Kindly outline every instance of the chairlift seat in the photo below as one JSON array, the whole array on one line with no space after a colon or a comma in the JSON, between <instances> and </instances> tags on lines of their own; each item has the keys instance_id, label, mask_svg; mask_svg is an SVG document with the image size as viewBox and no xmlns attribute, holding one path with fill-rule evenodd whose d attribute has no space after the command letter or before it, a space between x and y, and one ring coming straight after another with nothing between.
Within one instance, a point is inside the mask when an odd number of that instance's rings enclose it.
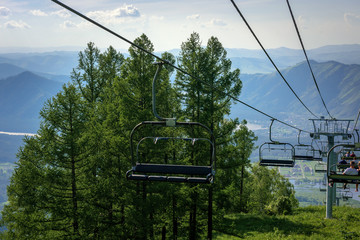
<instances>
[{"instance_id":1,"label":"chairlift seat","mask_svg":"<svg viewBox=\"0 0 360 240\"><path fill-rule=\"evenodd\" d=\"M151 173L170 174L174 174L195 175L205 175L205 176L212 173L212 169L211 166L201 166L183 165L161 164L138 163L136 163L136 164L133 168L134 173L135 172L142 173Z\"/></svg>"},{"instance_id":2,"label":"chairlift seat","mask_svg":"<svg viewBox=\"0 0 360 240\"><path fill-rule=\"evenodd\" d=\"M211 183L213 180L213 171L211 166L202 166L180 165L154 164L142 163L136 163L132 170L128 171L126 175L129 180L154 181L172 182L201 183ZM185 176L168 176L160 175L162 176L154 175L147 175L150 174L174 174L191 175L187 177ZM195 177L197 176L205 176L203 177ZM142 174L136 174L138 173L144 173Z\"/></svg>"},{"instance_id":3,"label":"chairlift seat","mask_svg":"<svg viewBox=\"0 0 360 240\"><path fill-rule=\"evenodd\" d=\"M343 160L360 160L360 157L342 157Z\"/></svg>"},{"instance_id":4,"label":"chairlift seat","mask_svg":"<svg viewBox=\"0 0 360 240\"><path fill-rule=\"evenodd\" d=\"M270 166L287 167L293 167L295 162L294 160L287 160L271 159L261 159L260 164L260 166Z\"/></svg>"},{"instance_id":5,"label":"chairlift seat","mask_svg":"<svg viewBox=\"0 0 360 240\"><path fill-rule=\"evenodd\" d=\"M340 169L345 169L350 167L350 164L337 164L337 168Z\"/></svg>"},{"instance_id":6,"label":"chairlift seat","mask_svg":"<svg viewBox=\"0 0 360 240\"><path fill-rule=\"evenodd\" d=\"M129 180L166 182L200 183L213 183L215 172L215 148L214 137L211 130L201 123L191 122L176 122L176 126L191 127L196 126L201 127L207 131L211 135L211 139L204 138L170 137L154 137L150 136L141 138L138 142L136 150L136 162L134 155L133 136L134 132L141 127L146 125L155 126L168 127L166 121L144 121L135 126L132 131L130 137L131 157L132 167L126 174L126 178ZM147 139L153 139L155 145L160 140L180 140L191 141L193 146L198 141L206 141L210 144L212 154L210 164L205 166L200 165L182 165L172 164L144 163L140 161L138 152L140 143Z\"/></svg>"},{"instance_id":7,"label":"chairlift seat","mask_svg":"<svg viewBox=\"0 0 360 240\"><path fill-rule=\"evenodd\" d=\"M302 160L311 161L315 160L314 158L313 156L305 155L294 155L294 159L297 160ZM316 159L317 162L319 160L317 159Z\"/></svg>"},{"instance_id":8,"label":"chairlift seat","mask_svg":"<svg viewBox=\"0 0 360 240\"><path fill-rule=\"evenodd\" d=\"M360 176L358 175L349 175L339 174L335 172L331 171L328 177L329 182L336 183L334 182L347 183L360 183Z\"/></svg>"}]
</instances>

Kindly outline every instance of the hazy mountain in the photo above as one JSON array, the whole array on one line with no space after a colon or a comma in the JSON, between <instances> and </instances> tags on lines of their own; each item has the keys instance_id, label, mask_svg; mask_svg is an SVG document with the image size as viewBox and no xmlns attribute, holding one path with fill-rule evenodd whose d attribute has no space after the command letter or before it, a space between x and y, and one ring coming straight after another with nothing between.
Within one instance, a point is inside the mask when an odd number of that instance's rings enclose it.
<instances>
[{"instance_id":1,"label":"hazy mountain","mask_svg":"<svg viewBox=\"0 0 360 240\"><path fill-rule=\"evenodd\" d=\"M22 145L22 140L24 136L0 134L0 163L9 162L14 162L16 158L16 154L20 145Z\"/></svg>"},{"instance_id":2,"label":"hazy mountain","mask_svg":"<svg viewBox=\"0 0 360 240\"><path fill-rule=\"evenodd\" d=\"M347 118L354 119L360 107L360 65L355 64L349 65L332 61L322 63L311 61L311 65L319 88L324 101L333 117L342 119ZM301 116L303 120L314 118L302 105L297 99L277 72L267 74L242 74L241 79L243 83L242 93L240 99L245 102L275 117L283 118L293 116ZM318 116L324 116L328 117L326 110L323 105L320 97L306 62L302 62L292 67L287 68L281 71L286 80L298 96L310 110ZM255 119L259 114L248 108L239 105L233 106L233 114L247 118L246 116L251 116L250 118ZM296 122L296 119L291 120Z\"/></svg>"},{"instance_id":3,"label":"hazy mountain","mask_svg":"<svg viewBox=\"0 0 360 240\"><path fill-rule=\"evenodd\" d=\"M53 81L42 77L27 71L0 81L0 115L1 131L8 131L33 132L37 130L39 125L39 112L45 101L56 94L61 89L62 83Z\"/></svg>"},{"instance_id":4,"label":"hazy mountain","mask_svg":"<svg viewBox=\"0 0 360 240\"><path fill-rule=\"evenodd\" d=\"M273 66L262 50L236 49L227 49L228 57L233 61L233 68L239 68L242 73L269 73L275 70ZM346 64L360 64L360 44L355 44L353 45L340 45L326 46L314 49L306 50L309 59L319 62L335 61ZM292 66L306 60L303 50L298 49L279 48L275 49L268 49L267 51L270 56L278 68L284 68Z\"/></svg>"},{"instance_id":5,"label":"hazy mountain","mask_svg":"<svg viewBox=\"0 0 360 240\"><path fill-rule=\"evenodd\" d=\"M27 70L38 73L44 77L44 74L61 75L61 77L52 77L46 76L47 78L63 82L67 82L72 69L76 67L78 63L78 51L55 51L49 52L36 53L32 52L24 53L4 53L0 54L0 63L8 63ZM274 67L261 49L245 49L227 48L228 57L233 61L233 68L240 68L242 73L270 73L274 71ZM346 64L360 64L360 44L342 45L327 46L319 48L306 50L309 59L320 62L335 61ZM278 68L284 68L292 66L305 60L303 51L299 49L292 49L281 47L283 48L267 49L268 53L276 64ZM179 55L180 49L172 49L168 51L176 56ZM123 50L119 50L126 58L129 54ZM160 56L161 52L154 53Z\"/></svg>"},{"instance_id":6,"label":"hazy mountain","mask_svg":"<svg viewBox=\"0 0 360 240\"><path fill-rule=\"evenodd\" d=\"M76 67L78 63L78 52L69 52L62 51L58 52L32 53L12 53L0 54L0 63L8 63L22 68L27 69L33 72L40 72L49 74L62 75L70 75L72 69Z\"/></svg>"},{"instance_id":7,"label":"hazy mountain","mask_svg":"<svg viewBox=\"0 0 360 240\"><path fill-rule=\"evenodd\" d=\"M12 64L4 63L0 63L0 80L1 80L8 77L13 76L25 71L25 69L19 67Z\"/></svg>"}]
</instances>

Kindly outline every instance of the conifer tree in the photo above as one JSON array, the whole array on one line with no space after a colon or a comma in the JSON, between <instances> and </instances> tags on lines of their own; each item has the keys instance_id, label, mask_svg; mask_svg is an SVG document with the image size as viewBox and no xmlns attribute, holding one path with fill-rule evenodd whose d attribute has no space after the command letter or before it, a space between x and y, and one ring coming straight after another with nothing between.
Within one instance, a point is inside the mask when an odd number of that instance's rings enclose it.
<instances>
[{"instance_id":1,"label":"conifer tree","mask_svg":"<svg viewBox=\"0 0 360 240\"><path fill-rule=\"evenodd\" d=\"M237 96L240 94L242 84L239 78L240 71L237 69L231 72L231 61L226 58L226 51L216 37L211 37L204 49L201 45L199 34L193 33L187 41L182 44L179 60L180 67L190 74L192 77L179 72L176 78L176 86L181 100L184 105L184 115L191 120L203 123L208 126L213 132L217 141L216 145L219 149L219 143L223 143L227 136L231 135L232 130L236 127L237 120L224 121L225 116L230 113L230 109L231 99L228 95ZM198 204L202 209L200 201L204 202L208 198L208 238L211 238L212 224L212 187L209 187L209 194L207 197L199 195L196 187L190 190L192 197L190 213L190 239L196 239L201 231L201 226L197 226L197 214ZM191 155L199 159L207 159L203 156L198 156L194 153ZM217 162L224 160L217 158ZM225 135L220 135L220 133L225 133ZM226 128L227 132L223 132ZM199 162L194 163L199 165Z\"/></svg>"},{"instance_id":2,"label":"conifer tree","mask_svg":"<svg viewBox=\"0 0 360 240\"><path fill-rule=\"evenodd\" d=\"M25 145L18 155L19 160L10 184L8 194L10 202L4 209L3 216L8 229L6 234L11 239L40 239L43 235L43 239L59 238L78 239L89 235L83 216L87 214L86 205L83 193L89 188L84 180L83 167L86 163L81 156L81 148L79 142L84 126L84 105L77 90L73 85L63 86L63 91L47 102L41 112L42 123L37 136L25 139Z\"/></svg>"},{"instance_id":3,"label":"conifer tree","mask_svg":"<svg viewBox=\"0 0 360 240\"><path fill-rule=\"evenodd\" d=\"M139 122L155 120L152 110L152 82L157 68L154 57L133 46L129 48L130 56L125 60L121 68L121 77L117 78L114 82L113 94L116 99L114 103L118 104L117 109L122 115L122 126L127 137L125 141L127 149L127 171L130 167L129 137L132 130ZM157 234L158 224L164 224L163 217L165 213L163 202L166 197L169 185L164 183L128 182L127 185L127 209L125 222L125 226L132 231L132 238L136 237L142 239L154 238ZM170 85L169 76L171 69L165 66L160 73L156 94L159 114L166 114L171 111L174 104L171 100L175 95ZM143 161L153 161L153 158L157 158L162 157L154 153L154 144L146 141L143 145L144 152L141 156ZM153 45L146 35L142 34L141 36L134 40L134 43L150 52L154 51ZM154 129L146 128L141 133L145 136L151 136L156 133ZM173 55L166 53L162 56L167 60L174 61ZM160 230L163 226L164 225L160 225Z\"/></svg>"}]
</instances>

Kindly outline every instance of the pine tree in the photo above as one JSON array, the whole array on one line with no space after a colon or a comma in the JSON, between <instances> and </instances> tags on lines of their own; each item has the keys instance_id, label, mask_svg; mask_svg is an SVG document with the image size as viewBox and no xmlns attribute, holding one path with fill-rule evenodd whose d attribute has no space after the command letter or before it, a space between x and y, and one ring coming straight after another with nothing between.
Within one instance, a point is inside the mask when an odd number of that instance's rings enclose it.
<instances>
[{"instance_id":1,"label":"pine tree","mask_svg":"<svg viewBox=\"0 0 360 240\"><path fill-rule=\"evenodd\" d=\"M200 37L197 33L193 33L187 41L182 44L179 60L179 66L191 75L191 76L178 72L176 79L176 86L180 99L184 106L183 114L187 118L193 121L200 122L208 126L215 135L217 149L223 143L227 136L231 135L232 130L236 127L237 120L224 121L225 115L230 113L231 96L239 96L242 85L239 76L240 70L231 71L231 61L227 59L225 50L217 38L213 37L210 38L205 48L201 47ZM197 225L197 212L198 206L203 209L201 202L208 198L208 238L211 238L212 224L212 188L210 185L208 196L200 196L197 188L190 189L192 196L189 226L190 224L190 239L196 239L201 231L202 226ZM194 164L200 164L197 159L210 159L205 156L200 156L193 152ZM224 160L217 158L217 162ZM220 133L224 133L227 135L220 135ZM225 128L228 132L224 132Z\"/></svg>"},{"instance_id":2,"label":"pine tree","mask_svg":"<svg viewBox=\"0 0 360 240\"><path fill-rule=\"evenodd\" d=\"M37 136L25 139L26 146L18 153L19 162L11 181L8 192L10 203L5 208L3 214L5 222L9 223L7 233L10 239L38 239L43 237L44 239L59 238L77 239L87 236L86 225L82 217L87 211L83 196L83 192L88 188L83 176L83 168L86 163L81 156L81 148L79 142L84 126L84 105L77 90L73 85L63 86L63 91L47 102L41 112L42 123ZM17 224L12 224L13 220Z\"/></svg>"}]
</instances>

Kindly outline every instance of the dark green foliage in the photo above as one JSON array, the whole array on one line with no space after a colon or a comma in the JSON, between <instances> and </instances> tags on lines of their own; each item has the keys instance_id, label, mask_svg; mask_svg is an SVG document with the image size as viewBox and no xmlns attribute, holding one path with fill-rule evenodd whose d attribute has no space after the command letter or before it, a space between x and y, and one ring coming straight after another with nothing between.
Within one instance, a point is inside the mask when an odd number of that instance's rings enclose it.
<instances>
[{"instance_id":1,"label":"dark green foliage","mask_svg":"<svg viewBox=\"0 0 360 240\"><path fill-rule=\"evenodd\" d=\"M293 185L285 178L279 174L276 168L270 169L257 165L252 167L252 173L249 179L247 186L247 191L249 191L249 197L247 207L248 207L248 211L257 213L278 214L289 214L298 206L298 202L295 197L295 193Z\"/></svg>"}]
</instances>

